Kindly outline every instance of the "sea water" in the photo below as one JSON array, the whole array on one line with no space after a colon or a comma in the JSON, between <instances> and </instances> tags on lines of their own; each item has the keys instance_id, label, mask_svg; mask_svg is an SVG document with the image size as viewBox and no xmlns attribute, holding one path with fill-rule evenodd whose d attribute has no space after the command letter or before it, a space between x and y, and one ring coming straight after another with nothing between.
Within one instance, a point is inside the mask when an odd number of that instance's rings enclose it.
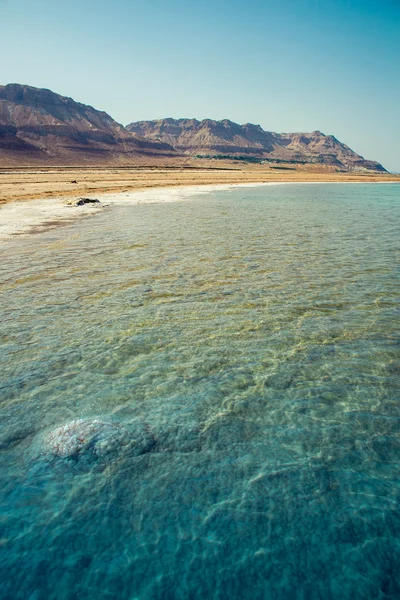
<instances>
[{"instance_id":1,"label":"sea water","mask_svg":"<svg viewBox=\"0 0 400 600\"><path fill-rule=\"evenodd\" d=\"M220 191L174 203L110 207L90 219L7 242L1 248L0 398L0 598L9 600L88 599L150 600L217 599L345 599L400 598L400 453L398 256L400 187L389 184L275 185Z\"/></svg>"}]
</instances>

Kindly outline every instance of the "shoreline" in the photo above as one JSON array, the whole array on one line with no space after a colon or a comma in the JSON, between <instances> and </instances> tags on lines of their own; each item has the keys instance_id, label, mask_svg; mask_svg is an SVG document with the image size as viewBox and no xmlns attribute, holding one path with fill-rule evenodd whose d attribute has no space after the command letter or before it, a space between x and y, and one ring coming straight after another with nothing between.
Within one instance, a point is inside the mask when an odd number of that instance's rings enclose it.
<instances>
[{"instance_id":1,"label":"shoreline","mask_svg":"<svg viewBox=\"0 0 400 600\"><path fill-rule=\"evenodd\" d=\"M12 200L0 205L0 243L21 236L26 236L42 232L60 226L70 224L77 220L95 215L113 205L136 205L173 202L180 202L197 195L205 195L213 192L232 189L282 185L316 185L357 183L366 184L370 183L391 184L397 181L310 181L279 181L259 182L202 184L154 186L130 191L106 192L97 191L87 196L99 196L101 204L75 206L74 202L78 200L80 196L72 197L68 195L27 200Z\"/></svg>"},{"instance_id":2,"label":"shoreline","mask_svg":"<svg viewBox=\"0 0 400 600\"><path fill-rule=\"evenodd\" d=\"M98 193L101 204L77 206L73 203L80 197L73 198L67 197L45 198L8 202L0 206L0 243L19 236L27 236L59 226L69 224L75 221L95 215L113 205L121 205L125 204L136 205L155 203L180 202L195 195L206 194L221 190L239 187L255 187L267 185L280 185L279 181L275 183L217 184L183 186L159 187L134 191L128 193L124 192L114 193Z\"/></svg>"},{"instance_id":3,"label":"shoreline","mask_svg":"<svg viewBox=\"0 0 400 600\"><path fill-rule=\"evenodd\" d=\"M400 175L382 174L374 172L334 172L315 168L306 170L285 168L278 171L258 166L238 168L230 164L220 165L218 171L208 164L194 169L187 166L165 166L134 168L71 167L67 169L62 167L37 169L27 167L19 171L10 169L0 168L0 206L15 201L41 200L47 198L74 198L102 194L128 193L158 188L205 185L260 183L341 182L400 182Z\"/></svg>"}]
</instances>

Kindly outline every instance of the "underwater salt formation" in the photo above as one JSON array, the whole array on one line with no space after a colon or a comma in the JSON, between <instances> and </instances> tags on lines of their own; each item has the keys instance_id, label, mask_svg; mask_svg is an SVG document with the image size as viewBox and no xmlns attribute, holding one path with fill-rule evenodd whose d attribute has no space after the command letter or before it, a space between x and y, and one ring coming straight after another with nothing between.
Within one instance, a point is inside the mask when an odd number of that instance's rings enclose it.
<instances>
[{"instance_id":1,"label":"underwater salt formation","mask_svg":"<svg viewBox=\"0 0 400 600\"><path fill-rule=\"evenodd\" d=\"M76 464L90 466L97 463L107 463L121 456L137 456L149 451L154 444L154 439L151 433L143 422L137 419L128 423L98 418L75 419L40 436L36 444L36 451L40 458L47 462L61 461L65 462L70 461Z\"/></svg>"}]
</instances>

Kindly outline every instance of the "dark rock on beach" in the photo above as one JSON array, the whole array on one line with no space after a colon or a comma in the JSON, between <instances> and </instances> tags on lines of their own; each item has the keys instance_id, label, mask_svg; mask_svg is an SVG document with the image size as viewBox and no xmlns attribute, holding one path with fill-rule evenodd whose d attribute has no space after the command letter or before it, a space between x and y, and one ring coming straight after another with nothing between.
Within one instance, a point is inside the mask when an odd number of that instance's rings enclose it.
<instances>
[{"instance_id":1,"label":"dark rock on beach","mask_svg":"<svg viewBox=\"0 0 400 600\"><path fill-rule=\"evenodd\" d=\"M81 198L76 202L76 206L83 206L89 204L100 204L100 200L96 199L85 198Z\"/></svg>"}]
</instances>

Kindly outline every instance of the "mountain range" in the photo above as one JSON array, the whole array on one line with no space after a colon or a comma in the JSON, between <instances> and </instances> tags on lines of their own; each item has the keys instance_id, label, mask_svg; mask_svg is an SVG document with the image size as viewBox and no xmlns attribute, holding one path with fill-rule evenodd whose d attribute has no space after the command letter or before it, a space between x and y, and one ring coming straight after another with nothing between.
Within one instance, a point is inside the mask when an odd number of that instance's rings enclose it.
<instances>
[{"instance_id":1,"label":"mountain range","mask_svg":"<svg viewBox=\"0 0 400 600\"><path fill-rule=\"evenodd\" d=\"M19 84L0 85L0 163L25 164L89 164L128 163L138 157L170 156L176 154L173 148L162 142L146 139L131 133L107 114L46 89L41 89Z\"/></svg>"},{"instance_id":2,"label":"mountain range","mask_svg":"<svg viewBox=\"0 0 400 600\"><path fill-rule=\"evenodd\" d=\"M47 90L14 83L0 86L0 165L105 165L128 165L143 162L184 163L196 157L248 162L283 163L298 165L316 165L336 171L362 171L385 172L384 167L377 162L366 160L334 137L317 131L310 133L277 133L266 131L258 125L249 124L240 125L229 120L166 119L134 122L125 127L114 120L107 113Z\"/></svg>"},{"instance_id":3,"label":"mountain range","mask_svg":"<svg viewBox=\"0 0 400 600\"><path fill-rule=\"evenodd\" d=\"M260 159L260 162L282 162L296 164L319 164L347 171L386 171L378 162L366 160L332 135L325 135L319 131L308 133L277 133L266 131L259 126L249 123L240 125L229 120L216 121L208 119L200 121L193 119L164 119L162 120L134 122L126 127L129 131L153 140L161 141L174 147L177 151L196 156L240 159L245 160L251 157Z\"/></svg>"}]
</instances>

